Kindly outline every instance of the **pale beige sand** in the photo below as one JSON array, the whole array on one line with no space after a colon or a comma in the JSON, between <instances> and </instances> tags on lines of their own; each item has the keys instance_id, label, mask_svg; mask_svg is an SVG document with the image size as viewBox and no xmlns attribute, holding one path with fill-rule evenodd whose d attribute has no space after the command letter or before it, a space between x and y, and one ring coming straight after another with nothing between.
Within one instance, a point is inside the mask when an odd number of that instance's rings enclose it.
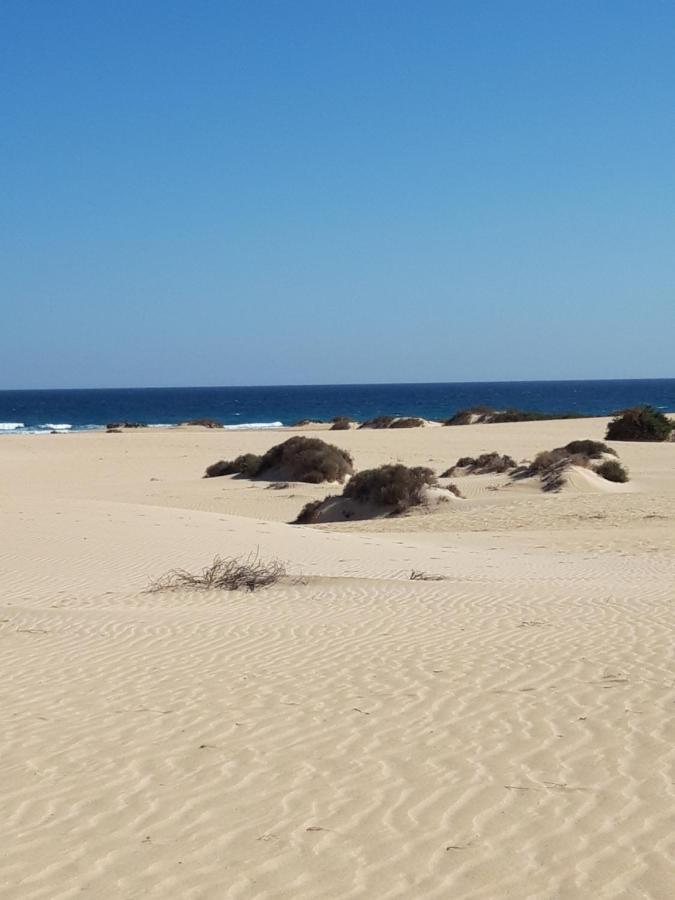
<instances>
[{"instance_id":1,"label":"pale beige sand","mask_svg":"<svg viewBox=\"0 0 675 900\"><path fill-rule=\"evenodd\" d=\"M454 478L468 497L425 515L310 528L285 525L306 501L329 492L322 486L293 485L281 492L232 478L200 480L205 465L244 451L266 449L285 433L174 431L0 438L1 601L0 649L3 727L0 733L0 896L11 898L214 898L537 898L669 898L672 894L675 821L673 644L675 445L615 444L633 479L627 489L598 490L582 470L559 495L542 495L535 482L508 486L502 476ZM446 469L459 456L497 449L521 459L576 438L603 437L603 420L335 433L326 436L353 452L359 468L394 460ZM261 555L282 557L306 581L252 594L144 593L149 578L177 565L199 568L215 555L246 553L259 545ZM411 569L447 575L444 581L410 582Z\"/></svg>"}]
</instances>

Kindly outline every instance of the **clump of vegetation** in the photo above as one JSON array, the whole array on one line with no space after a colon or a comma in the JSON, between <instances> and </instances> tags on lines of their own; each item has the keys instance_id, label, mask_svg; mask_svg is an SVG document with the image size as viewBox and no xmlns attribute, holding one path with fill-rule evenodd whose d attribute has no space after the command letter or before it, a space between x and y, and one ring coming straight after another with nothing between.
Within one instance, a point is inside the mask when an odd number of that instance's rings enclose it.
<instances>
[{"instance_id":1,"label":"clump of vegetation","mask_svg":"<svg viewBox=\"0 0 675 900\"><path fill-rule=\"evenodd\" d=\"M438 581L447 580L447 576L442 575L438 574L428 573L418 570L412 570L410 576L410 580L434 581Z\"/></svg>"},{"instance_id":2,"label":"clump of vegetation","mask_svg":"<svg viewBox=\"0 0 675 900\"><path fill-rule=\"evenodd\" d=\"M225 426L220 421L210 418L195 418L197 419L190 420L184 423L185 425L192 426L198 426L212 429L215 428L222 428Z\"/></svg>"},{"instance_id":3,"label":"clump of vegetation","mask_svg":"<svg viewBox=\"0 0 675 900\"><path fill-rule=\"evenodd\" d=\"M289 489L290 485L288 482L272 482L267 485L267 490L282 490Z\"/></svg>"},{"instance_id":4,"label":"clump of vegetation","mask_svg":"<svg viewBox=\"0 0 675 900\"><path fill-rule=\"evenodd\" d=\"M309 419L305 418L291 423L290 428L297 428L304 427L315 424L323 424L316 420Z\"/></svg>"},{"instance_id":5,"label":"clump of vegetation","mask_svg":"<svg viewBox=\"0 0 675 900\"><path fill-rule=\"evenodd\" d=\"M310 501L303 506L295 520L290 524L313 524L318 521L319 515L326 500L333 499L330 495L322 500L316 500Z\"/></svg>"},{"instance_id":6,"label":"clump of vegetation","mask_svg":"<svg viewBox=\"0 0 675 900\"><path fill-rule=\"evenodd\" d=\"M389 428L394 420L395 417L387 415L382 415L363 422L359 427L361 429L367 428L380 429Z\"/></svg>"},{"instance_id":7,"label":"clump of vegetation","mask_svg":"<svg viewBox=\"0 0 675 900\"><path fill-rule=\"evenodd\" d=\"M565 450L569 455L581 455L585 456L589 459L601 459L604 454L610 454L616 457L616 452L605 443L588 439L576 440L569 443L563 448L557 448Z\"/></svg>"},{"instance_id":8,"label":"clump of vegetation","mask_svg":"<svg viewBox=\"0 0 675 900\"><path fill-rule=\"evenodd\" d=\"M231 461L221 461L210 466L206 470L205 477L211 477L234 474L249 478L270 474L288 481L298 481L308 483L320 483L326 481L342 481L353 472L353 462L351 456L344 450L319 439L295 436L280 444L272 447L262 456L246 454Z\"/></svg>"},{"instance_id":9,"label":"clump of vegetation","mask_svg":"<svg viewBox=\"0 0 675 900\"><path fill-rule=\"evenodd\" d=\"M221 460L207 467L204 477L206 478L219 477L229 475L238 475L249 478L254 478L259 474L262 457L249 453L238 456L233 460L227 461Z\"/></svg>"},{"instance_id":10,"label":"clump of vegetation","mask_svg":"<svg viewBox=\"0 0 675 900\"><path fill-rule=\"evenodd\" d=\"M121 421L123 422L112 422L106 424L106 429L110 431L114 431L122 429L130 429L147 428L149 424L142 422Z\"/></svg>"},{"instance_id":11,"label":"clump of vegetation","mask_svg":"<svg viewBox=\"0 0 675 900\"><path fill-rule=\"evenodd\" d=\"M388 464L373 469L365 470L354 475L343 490L343 497L362 503L392 508L393 514L399 514L414 506L422 504L424 487L436 484L436 478L431 469L423 467L410 468L401 464Z\"/></svg>"},{"instance_id":12,"label":"clump of vegetation","mask_svg":"<svg viewBox=\"0 0 675 900\"><path fill-rule=\"evenodd\" d=\"M608 425L606 435L606 440L625 441L647 441L658 442L668 440L675 427L675 421L670 419L659 411L647 405L621 411Z\"/></svg>"},{"instance_id":13,"label":"clump of vegetation","mask_svg":"<svg viewBox=\"0 0 675 900\"><path fill-rule=\"evenodd\" d=\"M342 416L336 416L332 421L332 425L330 430L349 430L351 427L351 423L348 417Z\"/></svg>"},{"instance_id":14,"label":"clump of vegetation","mask_svg":"<svg viewBox=\"0 0 675 900\"><path fill-rule=\"evenodd\" d=\"M478 458L468 457L462 457L458 459L456 463L442 474L441 477L451 477L460 469L467 469L469 474L484 474L503 473L516 468L517 464L513 458L505 454L500 454L496 451L482 454Z\"/></svg>"},{"instance_id":15,"label":"clump of vegetation","mask_svg":"<svg viewBox=\"0 0 675 900\"><path fill-rule=\"evenodd\" d=\"M442 423L446 425L456 425L521 422L584 418L587 414L576 412L553 413L519 410L512 407L502 411L496 411L490 407L476 406L467 409L461 410Z\"/></svg>"},{"instance_id":16,"label":"clump of vegetation","mask_svg":"<svg viewBox=\"0 0 675 900\"><path fill-rule=\"evenodd\" d=\"M423 427L425 424L424 420L418 417L403 417L394 419L394 420L389 427L393 429L400 428L410 428Z\"/></svg>"},{"instance_id":17,"label":"clump of vegetation","mask_svg":"<svg viewBox=\"0 0 675 900\"><path fill-rule=\"evenodd\" d=\"M594 471L606 480L617 483L626 483L628 480L628 473L621 463L617 460L606 460L597 467Z\"/></svg>"},{"instance_id":18,"label":"clump of vegetation","mask_svg":"<svg viewBox=\"0 0 675 900\"><path fill-rule=\"evenodd\" d=\"M257 551L247 556L223 558L216 556L211 564L198 573L192 573L182 569L174 569L152 582L149 587L150 592L170 591L183 589L196 590L211 590L215 589L232 591L245 588L252 592L259 588L266 587L279 581L287 575L285 564L276 559L268 561L261 560Z\"/></svg>"},{"instance_id":19,"label":"clump of vegetation","mask_svg":"<svg viewBox=\"0 0 675 900\"><path fill-rule=\"evenodd\" d=\"M459 498L463 499L464 497L457 485L453 484L448 484L445 489L455 496Z\"/></svg>"}]
</instances>

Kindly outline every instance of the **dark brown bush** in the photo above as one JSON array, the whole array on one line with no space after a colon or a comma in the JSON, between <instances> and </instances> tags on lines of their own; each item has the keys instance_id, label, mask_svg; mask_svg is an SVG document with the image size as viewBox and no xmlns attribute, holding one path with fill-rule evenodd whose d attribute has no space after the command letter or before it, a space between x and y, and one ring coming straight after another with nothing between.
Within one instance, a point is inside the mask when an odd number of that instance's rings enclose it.
<instances>
[{"instance_id":1,"label":"dark brown bush","mask_svg":"<svg viewBox=\"0 0 675 900\"><path fill-rule=\"evenodd\" d=\"M398 428L405 428L424 427L424 420L418 417L404 417L395 419L391 423L389 427L393 429Z\"/></svg>"},{"instance_id":2,"label":"dark brown bush","mask_svg":"<svg viewBox=\"0 0 675 900\"><path fill-rule=\"evenodd\" d=\"M387 464L374 469L365 470L354 475L344 489L343 496L358 502L390 507L397 514L422 503L424 486L436 484L436 478L431 469L423 467L410 468L401 464Z\"/></svg>"},{"instance_id":3,"label":"dark brown bush","mask_svg":"<svg viewBox=\"0 0 675 900\"><path fill-rule=\"evenodd\" d=\"M369 428L381 429L385 428L389 428L394 420L394 416L382 415L366 421L359 426L360 429Z\"/></svg>"},{"instance_id":4,"label":"dark brown bush","mask_svg":"<svg viewBox=\"0 0 675 900\"><path fill-rule=\"evenodd\" d=\"M675 420L671 420L662 413L648 405L623 411L607 425L606 440L658 442L668 440L675 427Z\"/></svg>"},{"instance_id":5,"label":"dark brown bush","mask_svg":"<svg viewBox=\"0 0 675 900\"><path fill-rule=\"evenodd\" d=\"M485 421L487 417L491 415L495 412L492 408L485 406L475 406L467 409L460 410L451 417L443 421L443 425L450 426L471 424L474 420L474 417L478 417L478 422Z\"/></svg>"},{"instance_id":6,"label":"dark brown bush","mask_svg":"<svg viewBox=\"0 0 675 900\"><path fill-rule=\"evenodd\" d=\"M252 478L259 474L262 457L251 453L241 455L233 460L227 461L221 460L207 467L204 477L209 478L230 475L240 475L244 477Z\"/></svg>"},{"instance_id":7,"label":"dark brown bush","mask_svg":"<svg viewBox=\"0 0 675 900\"><path fill-rule=\"evenodd\" d=\"M346 476L353 473L353 462L350 454L335 445L329 444L320 439L301 436L295 436L280 444L273 447L264 454L261 460L259 474L275 469L284 480L317 483L328 481L343 482Z\"/></svg>"},{"instance_id":8,"label":"dark brown bush","mask_svg":"<svg viewBox=\"0 0 675 900\"><path fill-rule=\"evenodd\" d=\"M210 418L199 418L190 420L182 424L190 426L199 426L209 428L222 428L225 426L220 421Z\"/></svg>"},{"instance_id":9,"label":"dark brown bush","mask_svg":"<svg viewBox=\"0 0 675 900\"><path fill-rule=\"evenodd\" d=\"M459 469L468 469L469 474L482 474L503 473L515 468L517 464L514 459L507 455L502 455L495 451L483 454L476 458L468 457L463 457L458 459L454 466L442 473L441 477L451 477Z\"/></svg>"},{"instance_id":10,"label":"dark brown bush","mask_svg":"<svg viewBox=\"0 0 675 900\"><path fill-rule=\"evenodd\" d=\"M315 420L305 418L294 422L288 427L295 428L304 427L309 425L316 424L320 424Z\"/></svg>"},{"instance_id":11,"label":"dark brown bush","mask_svg":"<svg viewBox=\"0 0 675 900\"><path fill-rule=\"evenodd\" d=\"M616 452L605 443L588 439L576 440L569 443L563 448L556 448L559 450L563 450L572 455L583 455L590 459L597 459L602 458L603 454L610 454L616 456Z\"/></svg>"},{"instance_id":12,"label":"dark brown bush","mask_svg":"<svg viewBox=\"0 0 675 900\"><path fill-rule=\"evenodd\" d=\"M344 450L319 439L295 436L280 444L272 447L262 457L254 454L245 454L232 461L220 461L207 468L205 477L213 477L233 474L248 478L254 478L271 472L276 477L289 481L298 481L308 483L320 483L326 481L344 481L345 477L353 472L353 464L351 456Z\"/></svg>"},{"instance_id":13,"label":"dark brown bush","mask_svg":"<svg viewBox=\"0 0 675 900\"><path fill-rule=\"evenodd\" d=\"M450 484L445 487L450 492L455 496L459 498L463 498L465 496L461 492L459 488L454 484Z\"/></svg>"},{"instance_id":14,"label":"dark brown bush","mask_svg":"<svg viewBox=\"0 0 675 900\"><path fill-rule=\"evenodd\" d=\"M211 564L198 573L193 573L180 569L172 570L150 583L149 592L160 592L184 589L195 590L211 590L216 589L232 591L245 588L252 592L258 588L270 586L286 577L286 566L278 560L265 561L261 560L257 551L245 557L237 557L223 558L216 556Z\"/></svg>"},{"instance_id":15,"label":"dark brown bush","mask_svg":"<svg viewBox=\"0 0 675 900\"><path fill-rule=\"evenodd\" d=\"M333 423L330 430L348 430L351 428L351 424L350 420L346 417L339 416L341 417L335 417L332 421Z\"/></svg>"},{"instance_id":16,"label":"dark brown bush","mask_svg":"<svg viewBox=\"0 0 675 900\"><path fill-rule=\"evenodd\" d=\"M607 460L595 468L595 472L606 480L617 483L624 483L629 480L627 471L618 460Z\"/></svg>"},{"instance_id":17,"label":"dark brown bush","mask_svg":"<svg viewBox=\"0 0 675 900\"><path fill-rule=\"evenodd\" d=\"M305 504L294 521L290 524L312 524L316 522L318 518L318 515L323 505L324 500L314 500Z\"/></svg>"},{"instance_id":18,"label":"dark brown bush","mask_svg":"<svg viewBox=\"0 0 675 900\"><path fill-rule=\"evenodd\" d=\"M141 422L124 421L122 422L112 422L105 425L107 430L131 429L146 428L148 427L147 423Z\"/></svg>"}]
</instances>

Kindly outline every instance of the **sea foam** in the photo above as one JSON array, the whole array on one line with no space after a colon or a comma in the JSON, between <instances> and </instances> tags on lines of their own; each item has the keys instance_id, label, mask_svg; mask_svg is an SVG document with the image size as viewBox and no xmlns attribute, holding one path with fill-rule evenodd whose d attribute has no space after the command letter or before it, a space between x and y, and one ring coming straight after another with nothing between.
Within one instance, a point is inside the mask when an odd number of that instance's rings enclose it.
<instances>
[{"instance_id":1,"label":"sea foam","mask_svg":"<svg viewBox=\"0 0 675 900\"><path fill-rule=\"evenodd\" d=\"M0 422L0 431L12 431L18 429L24 428L24 423L18 422Z\"/></svg>"}]
</instances>

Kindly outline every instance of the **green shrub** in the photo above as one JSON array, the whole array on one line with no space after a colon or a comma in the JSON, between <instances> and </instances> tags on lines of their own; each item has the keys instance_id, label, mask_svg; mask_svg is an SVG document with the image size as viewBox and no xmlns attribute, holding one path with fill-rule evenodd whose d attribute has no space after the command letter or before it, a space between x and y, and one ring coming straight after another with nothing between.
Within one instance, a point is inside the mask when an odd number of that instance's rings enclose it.
<instances>
[{"instance_id":1,"label":"green shrub","mask_svg":"<svg viewBox=\"0 0 675 900\"><path fill-rule=\"evenodd\" d=\"M394 513L401 513L413 506L420 505L423 499L423 487L437 483L433 470L423 467L410 468L401 464L387 464L374 469L365 470L354 475L344 489L343 496L362 503L368 503L392 508Z\"/></svg>"},{"instance_id":2,"label":"green shrub","mask_svg":"<svg viewBox=\"0 0 675 900\"><path fill-rule=\"evenodd\" d=\"M675 427L675 421L669 419L661 412L648 405L645 405L623 411L607 425L606 440L625 441L667 441Z\"/></svg>"},{"instance_id":3,"label":"green shrub","mask_svg":"<svg viewBox=\"0 0 675 900\"><path fill-rule=\"evenodd\" d=\"M617 483L624 483L628 481L628 473L618 460L607 460L600 464L594 471L606 480Z\"/></svg>"}]
</instances>

